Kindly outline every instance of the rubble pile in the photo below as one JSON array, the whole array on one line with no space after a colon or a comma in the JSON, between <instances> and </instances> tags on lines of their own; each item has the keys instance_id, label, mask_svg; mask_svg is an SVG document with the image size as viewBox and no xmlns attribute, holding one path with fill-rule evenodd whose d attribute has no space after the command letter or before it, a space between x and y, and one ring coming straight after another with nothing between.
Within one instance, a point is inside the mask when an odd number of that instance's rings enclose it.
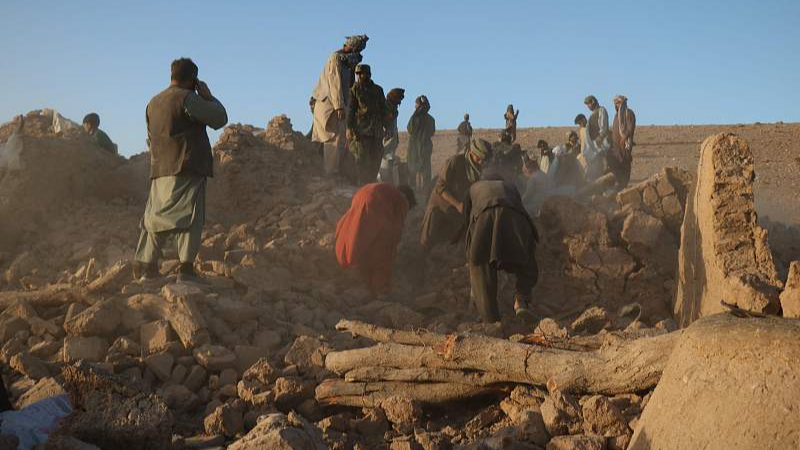
<instances>
[{"instance_id":1,"label":"rubble pile","mask_svg":"<svg viewBox=\"0 0 800 450\"><path fill-rule=\"evenodd\" d=\"M145 154L126 160L108 155L76 138L25 135L25 170L0 173L0 212L22 213L14 240L0 252L0 357L13 401L17 407L67 391L76 409L52 440L52 448L69 448L75 440L105 448L115 448L118 437L129 433L137 443L125 448L352 449L544 448L625 448L677 339L671 311L684 209L692 181L688 173L670 168L612 198L597 195L581 202L565 198L549 199L537 224L542 239L537 252L541 279L534 293L534 312L543 319L534 330L514 318L509 305L511 282L501 288L503 320L495 324L479 324L471 300L462 247L438 247L420 271L418 233L422 207L411 212L398 257L393 296L376 300L363 288L356 272L339 269L332 250L336 223L348 207L353 190L323 178L316 147L279 115L264 130L241 124L227 126L214 148L215 176L209 180L207 222L196 268L211 285L176 284L177 261L168 256L161 264L162 279L132 280L130 266L147 191L149 157ZM374 333L342 333L344 323L369 324L408 334L403 342L381 339ZM484 345L522 356L501 358ZM649 369L624 376L645 360ZM534 354L552 359L538 363ZM55 168L40 162L49 157ZM46 179L50 189L38 189Z\"/></svg>"}]
</instances>

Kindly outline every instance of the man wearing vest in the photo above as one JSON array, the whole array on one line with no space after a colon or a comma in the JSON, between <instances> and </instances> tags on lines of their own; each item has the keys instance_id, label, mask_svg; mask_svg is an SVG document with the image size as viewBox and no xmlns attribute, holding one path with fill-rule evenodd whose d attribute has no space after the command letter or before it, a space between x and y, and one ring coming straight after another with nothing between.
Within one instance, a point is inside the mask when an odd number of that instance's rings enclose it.
<instances>
[{"instance_id":1,"label":"man wearing vest","mask_svg":"<svg viewBox=\"0 0 800 450\"><path fill-rule=\"evenodd\" d=\"M151 187L145 211L141 223L141 232L134 261L134 277L139 278L151 278L158 275L158 260L164 250L172 241L176 245L180 262L178 281L199 281L193 269L193 264L201 244L201 237L205 219L205 198L206 178L213 176L213 155L206 128L220 129L228 122L227 114L223 105L212 95L208 86L197 78L198 68L191 59L182 58L172 62L170 86L150 100L146 110L146 115L151 161Z\"/></svg>"}]
</instances>

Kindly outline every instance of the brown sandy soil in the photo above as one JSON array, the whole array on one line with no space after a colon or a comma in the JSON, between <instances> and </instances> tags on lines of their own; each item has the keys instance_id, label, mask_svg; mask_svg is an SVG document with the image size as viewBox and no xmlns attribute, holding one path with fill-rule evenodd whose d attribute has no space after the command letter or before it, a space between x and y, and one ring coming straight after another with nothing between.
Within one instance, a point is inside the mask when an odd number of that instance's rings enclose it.
<instances>
[{"instance_id":1,"label":"brown sandy soil","mask_svg":"<svg viewBox=\"0 0 800 450\"><path fill-rule=\"evenodd\" d=\"M800 179L800 124L796 123L712 125L640 126L636 132L632 184L641 181L658 172L662 167L675 166L696 173L700 143L711 134L723 132L737 133L748 141L755 155L757 179L755 184L757 208L760 215L788 225L800 225L800 198L797 194ZM552 147L563 142L567 131L574 129L569 127L519 128L517 140L524 149L535 149L538 139L545 139ZM434 150L433 163L435 171L450 156L455 153L457 133L453 130L441 130L434 137ZM477 129L474 135L495 142L501 130L493 129ZM405 135L401 140L401 152L405 152Z\"/></svg>"}]
</instances>

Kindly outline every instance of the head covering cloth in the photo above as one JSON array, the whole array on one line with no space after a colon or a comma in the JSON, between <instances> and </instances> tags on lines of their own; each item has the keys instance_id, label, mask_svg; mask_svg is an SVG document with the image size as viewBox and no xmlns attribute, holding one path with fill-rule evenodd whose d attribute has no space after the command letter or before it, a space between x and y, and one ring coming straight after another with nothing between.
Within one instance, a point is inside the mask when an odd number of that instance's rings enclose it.
<instances>
[{"instance_id":1,"label":"head covering cloth","mask_svg":"<svg viewBox=\"0 0 800 450\"><path fill-rule=\"evenodd\" d=\"M353 49L357 53L362 52L365 48L369 39L368 35L355 35L346 37L344 45L345 45Z\"/></svg>"}]
</instances>

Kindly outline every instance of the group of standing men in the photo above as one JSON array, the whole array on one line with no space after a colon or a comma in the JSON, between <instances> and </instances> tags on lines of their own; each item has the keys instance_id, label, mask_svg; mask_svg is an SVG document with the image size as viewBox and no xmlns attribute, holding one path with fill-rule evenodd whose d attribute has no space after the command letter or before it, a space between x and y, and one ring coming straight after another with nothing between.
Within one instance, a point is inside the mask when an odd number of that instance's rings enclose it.
<instances>
[{"instance_id":1,"label":"group of standing men","mask_svg":"<svg viewBox=\"0 0 800 450\"><path fill-rule=\"evenodd\" d=\"M362 63L362 54L369 38L365 35L357 35L346 38L344 45L328 58L310 100L313 116L312 141L323 144L324 171L331 176L337 176L354 181L359 187L376 181L384 156L392 160L398 145L398 109L405 95L405 89L393 88L385 97L383 88L373 81L371 66ZM408 124L409 142L407 158L408 168L414 184L419 188L426 188L430 185L431 169L432 136L435 132L435 121L429 113L430 104L426 96L422 95L416 99L415 111Z\"/></svg>"}]
</instances>

